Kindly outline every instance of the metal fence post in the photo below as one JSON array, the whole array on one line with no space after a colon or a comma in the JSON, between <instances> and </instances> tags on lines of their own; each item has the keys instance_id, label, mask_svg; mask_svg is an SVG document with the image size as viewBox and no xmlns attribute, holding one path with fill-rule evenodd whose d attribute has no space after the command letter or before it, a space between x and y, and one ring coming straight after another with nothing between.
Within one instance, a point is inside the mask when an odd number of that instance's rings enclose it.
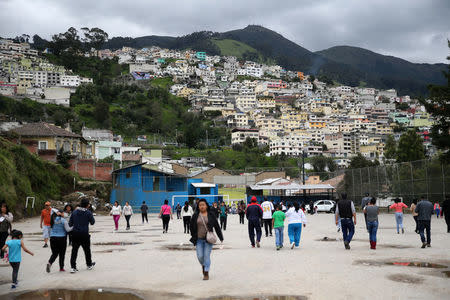
<instances>
[{"instance_id":1,"label":"metal fence post","mask_svg":"<svg viewBox=\"0 0 450 300\"><path fill-rule=\"evenodd\" d=\"M352 169L352 183L353 195L353 199L355 199L355 188L354 173L354 169Z\"/></svg>"},{"instance_id":2,"label":"metal fence post","mask_svg":"<svg viewBox=\"0 0 450 300\"><path fill-rule=\"evenodd\" d=\"M415 196L414 189L415 188L414 184L413 171L412 164L413 163L409 162L410 166L411 177L412 193L412 197L414 200L414 194Z\"/></svg>"},{"instance_id":3,"label":"metal fence post","mask_svg":"<svg viewBox=\"0 0 450 300\"><path fill-rule=\"evenodd\" d=\"M443 201L445 201L445 177L444 166L445 165L441 164L442 173L442 177L443 193Z\"/></svg>"},{"instance_id":4,"label":"metal fence post","mask_svg":"<svg viewBox=\"0 0 450 300\"><path fill-rule=\"evenodd\" d=\"M428 167L427 162L428 162L426 159L425 164L426 180L427 196L427 200L431 201L430 200L429 195L429 188L428 173Z\"/></svg>"}]
</instances>

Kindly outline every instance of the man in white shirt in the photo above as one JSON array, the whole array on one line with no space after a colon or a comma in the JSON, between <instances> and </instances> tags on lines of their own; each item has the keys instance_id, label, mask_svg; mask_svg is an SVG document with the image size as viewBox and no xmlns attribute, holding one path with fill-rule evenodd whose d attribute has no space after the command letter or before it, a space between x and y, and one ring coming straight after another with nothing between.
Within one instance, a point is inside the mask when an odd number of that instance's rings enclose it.
<instances>
[{"instance_id":1,"label":"man in white shirt","mask_svg":"<svg viewBox=\"0 0 450 300\"><path fill-rule=\"evenodd\" d=\"M266 237L268 237L269 232L270 232L270 236L272 236L272 213L274 209L274 208L273 204L270 201L269 202L265 196L264 201L265 202L262 202L261 206L263 210L263 222L264 224Z\"/></svg>"}]
</instances>

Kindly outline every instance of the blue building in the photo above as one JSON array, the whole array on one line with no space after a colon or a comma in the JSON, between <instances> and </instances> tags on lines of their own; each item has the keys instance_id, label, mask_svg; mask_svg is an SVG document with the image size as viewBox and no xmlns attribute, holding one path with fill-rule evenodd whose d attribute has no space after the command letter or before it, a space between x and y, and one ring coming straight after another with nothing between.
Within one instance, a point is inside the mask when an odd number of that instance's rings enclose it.
<instances>
[{"instance_id":1,"label":"blue building","mask_svg":"<svg viewBox=\"0 0 450 300\"><path fill-rule=\"evenodd\" d=\"M191 178L185 175L164 172L155 169L155 166L142 163L113 171L112 177L113 183L110 200L111 204L117 201L122 205L127 201L134 207L140 207L144 200L149 207L150 212L158 212L166 199L172 206L176 206L177 204L184 205L185 201L191 200L195 197L200 198L204 198L210 203L223 200L218 196L218 186L214 184L204 183L198 178Z\"/></svg>"},{"instance_id":2,"label":"blue building","mask_svg":"<svg viewBox=\"0 0 450 300\"><path fill-rule=\"evenodd\" d=\"M196 52L196 58L202 61L205 61L206 59L206 52Z\"/></svg>"}]
</instances>

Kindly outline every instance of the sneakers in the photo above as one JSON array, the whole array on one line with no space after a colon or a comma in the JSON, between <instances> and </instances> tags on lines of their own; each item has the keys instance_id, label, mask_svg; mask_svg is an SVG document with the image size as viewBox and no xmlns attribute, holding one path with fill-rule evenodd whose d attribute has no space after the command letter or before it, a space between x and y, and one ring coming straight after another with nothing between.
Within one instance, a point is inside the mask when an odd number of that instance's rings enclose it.
<instances>
[{"instance_id":1,"label":"sneakers","mask_svg":"<svg viewBox=\"0 0 450 300\"><path fill-rule=\"evenodd\" d=\"M65 272L65 269L61 268L63 269L58 270L61 272Z\"/></svg>"},{"instance_id":2,"label":"sneakers","mask_svg":"<svg viewBox=\"0 0 450 300\"><path fill-rule=\"evenodd\" d=\"M345 241L347 242L344 242L344 245L346 250L350 250L350 246L349 242Z\"/></svg>"},{"instance_id":3,"label":"sneakers","mask_svg":"<svg viewBox=\"0 0 450 300\"><path fill-rule=\"evenodd\" d=\"M48 248L48 244L46 242L43 247L44 248Z\"/></svg>"},{"instance_id":4,"label":"sneakers","mask_svg":"<svg viewBox=\"0 0 450 300\"><path fill-rule=\"evenodd\" d=\"M282 248L279 246L277 246L276 249L278 251Z\"/></svg>"},{"instance_id":5,"label":"sneakers","mask_svg":"<svg viewBox=\"0 0 450 300\"><path fill-rule=\"evenodd\" d=\"M87 270L92 270L96 263L94 262L93 261L91 265L87 267Z\"/></svg>"},{"instance_id":6,"label":"sneakers","mask_svg":"<svg viewBox=\"0 0 450 300\"><path fill-rule=\"evenodd\" d=\"M74 273L78 272L78 269L74 268L71 268L70 273Z\"/></svg>"},{"instance_id":7,"label":"sneakers","mask_svg":"<svg viewBox=\"0 0 450 300\"><path fill-rule=\"evenodd\" d=\"M17 285L16 284L12 284L11 287L11 289L15 290Z\"/></svg>"},{"instance_id":8,"label":"sneakers","mask_svg":"<svg viewBox=\"0 0 450 300\"><path fill-rule=\"evenodd\" d=\"M209 280L209 272L207 271L204 272L203 280Z\"/></svg>"},{"instance_id":9,"label":"sneakers","mask_svg":"<svg viewBox=\"0 0 450 300\"><path fill-rule=\"evenodd\" d=\"M431 244L427 244L427 247L431 247Z\"/></svg>"},{"instance_id":10,"label":"sneakers","mask_svg":"<svg viewBox=\"0 0 450 300\"><path fill-rule=\"evenodd\" d=\"M49 263L47 263L46 268L46 272L49 273L50 273L51 268L51 264Z\"/></svg>"},{"instance_id":11,"label":"sneakers","mask_svg":"<svg viewBox=\"0 0 450 300\"><path fill-rule=\"evenodd\" d=\"M259 249L260 247L260 242L258 241L257 240L256 244Z\"/></svg>"},{"instance_id":12,"label":"sneakers","mask_svg":"<svg viewBox=\"0 0 450 300\"><path fill-rule=\"evenodd\" d=\"M292 242L291 245L291 249L294 249L295 245L295 242Z\"/></svg>"},{"instance_id":13,"label":"sneakers","mask_svg":"<svg viewBox=\"0 0 450 300\"><path fill-rule=\"evenodd\" d=\"M421 247L422 249L426 248L427 244L425 243L423 243Z\"/></svg>"},{"instance_id":14,"label":"sneakers","mask_svg":"<svg viewBox=\"0 0 450 300\"><path fill-rule=\"evenodd\" d=\"M251 245L252 248L255 248L255 245Z\"/></svg>"},{"instance_id":15,"label":"sneakers","mask_svg":"<svg viewBox=\"0 0 450 300\"><path fill-rule=\"evenodd\" d=\"M402 234L406 233L405 232L403 228L402 229Z\"/></svg>"}]
</instances>

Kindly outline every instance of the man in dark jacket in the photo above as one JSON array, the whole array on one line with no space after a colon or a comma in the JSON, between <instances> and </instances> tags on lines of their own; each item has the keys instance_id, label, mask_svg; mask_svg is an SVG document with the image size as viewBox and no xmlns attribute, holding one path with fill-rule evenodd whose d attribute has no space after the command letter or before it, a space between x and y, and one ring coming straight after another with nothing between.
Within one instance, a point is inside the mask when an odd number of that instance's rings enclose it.
<instances>
[{"instance_id":1,"label":"man in dark jacket","mask_svg":"<svg viewBox=\"0 0 450 300\"><path fill-rule=\"evenodd\" d=\"M89 203L88 199L84 198L81 201L80 206L72 214L69 221L69 226L73 226L72 235L72 242L71 265L71 273L77 272L76 263L78 252L79 247L81 246L85 254L86 264L89 271L94 267L95 263L96 262L92 262L91 255L90 243L89 224L94 225L95 221L92 213L88 209Z\"/></svg>"},{"instance_id":2,"label":"man in dark jacket","mask_svg":"<svg viewBox=\"0 0 450 300\"><path fill-rule=\"evenodd\" d=\"M148 206L147 206L145 201L143 201L143 202L140 209L141 209L142 219L142 224L144 224L144 218L148 224Z\"/></svg>"},{"instance_id":3,"label":"man in dark jacket","mask_svg":"<svg viewBox=\"0 0 450 300\"><path fill-rule=\"evenodd\" d=\"M251 199L251 203L247 206L246 212L246 216L248 220L248 229L250 241L253 248L255 247L255 230L256 232L256 244L258 248L260 247L260 243L262 232L260 222L261 218L262 220L263 212L262 207L257 203L257 199L254 195Z\"/></svg>"},{"instance_id":4,"label":"man in dark jacket","mask_svg":"<svg viewBox=\"0 0 450 300\"><path fill-rule=\"evenodd\" d=\"M447 226L447 233L450 233L450 199L448 196L444 202L443 201L442 208L442 212L445 218L445 219Z\"/></svg>"},{"instance_id":5,"label":"man in dark jacket","mask_svg":"<svg viewBox=\"0 0 450 300\"><path fill-rule=\"evenodd\" d=\"M431 247L431 217L433 213L434 208L432 203L425 198L425 196L422 196L420 201L417 205L415 211L418 214L417 218L418 222L418 227L422 243L422 248ZM425 236L424 231L426 231L426 241Z\"/></svg>"},{"instance_id":6,"label":"man in dark jacket","mask_svg":"<svg viewBox=\"0 0 450 300\"><path fill-rule=\"evenodd\" d=\"M341 196L341 200L337 202L336 211L336 225L340 224L339 223L339 219L340 217L345 249L350 250L350 243L354 234L355 230L356 220L356 212L353 201L347 199L347 194L343 193ZM352 219L353 216L353 221Z\"/></svg>"}]
</instances>

